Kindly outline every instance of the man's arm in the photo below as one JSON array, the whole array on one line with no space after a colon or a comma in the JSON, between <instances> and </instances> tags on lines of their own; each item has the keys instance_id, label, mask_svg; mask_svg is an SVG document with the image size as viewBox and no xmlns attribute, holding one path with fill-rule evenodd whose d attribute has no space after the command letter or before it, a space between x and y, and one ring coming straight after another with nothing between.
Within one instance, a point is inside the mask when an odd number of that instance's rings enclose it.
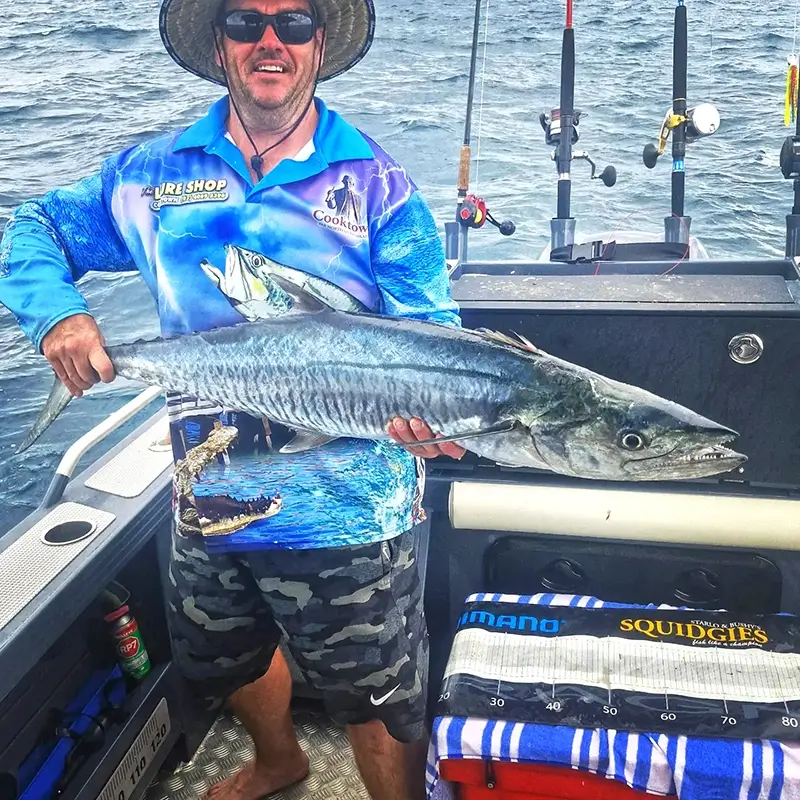
<instances>
[{"instance_id":1,"label":"man's arm","mask_svg":"<svg viewBox=\"0 0 800 800\"><path fill-rule=\"evenodd\" d=\"M443 246L431 211L419 193L415 191L379 230L372 244L372 268L382 300L381 313L392 316L409 317L460 326L459 308L450 295L450 285Z\"/></svg>"},{"instance_id":2,"label":"man's arm","mask_svg":"<svg viewBox=\"0 0 800 800\"><path fill-rule=\"evenodd\" d=\"M114 160L104 163L99 173L68 187L51 191L39 199L28 201L18 208L6 226L0 246L0 302L13 313L24 333L45 356L72 394L78 396L100 378L106 381L114 380L113 368L103 349L103 338L93 318L89 315L87 303L74 284L89 271L132 271L136 267L112 217L110 204L115 172Z\"/></svg>"},{"instance_id":3,"label":"man's arm","mask_svg":"<svg viewBox=\"0 0 800 800\"><path fill-rule=\"evenodd\" d=\"M393 316L411 317L461 327L458 305L452 300L444 250L431 212L419 193L415 192L378 232L372 250L372 267L382 299L382 313ZM428 458L446 455L459 460L467 450L455 443L413 447L413 442L430 440L436 438L428 425L421 419L415 418L408 420L397 418L388 422L387 431L393 440L406 446L413 455Z\"/></svg>"}]
</instances>

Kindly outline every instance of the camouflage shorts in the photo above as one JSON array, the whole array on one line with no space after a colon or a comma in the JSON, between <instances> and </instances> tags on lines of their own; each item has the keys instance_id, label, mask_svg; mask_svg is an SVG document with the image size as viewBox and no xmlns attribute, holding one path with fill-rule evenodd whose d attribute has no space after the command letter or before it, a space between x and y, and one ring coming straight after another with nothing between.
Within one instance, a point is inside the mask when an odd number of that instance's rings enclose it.
<instances>
[{"instance_id":1,"label":"camouflage shorts","mask_svg":"<svg viewBox=\"0 0 800 800\"><path fill-rule=\"evenodd\" d=\"M193 689L214 709L231 693L264 674L282 637L305 679L321 693L328 713L339 724L358 724L377 718L383 721L391 735L401 741L413 741L424 735L428 656L428 641L422 606L422 590L416 556L416 535L411 531L392 540L361 546L311 550L270 550L241 553L209 554L201 537L186 538L173 535L168 613L176 660Z\"/></svg>"}]
</instances>

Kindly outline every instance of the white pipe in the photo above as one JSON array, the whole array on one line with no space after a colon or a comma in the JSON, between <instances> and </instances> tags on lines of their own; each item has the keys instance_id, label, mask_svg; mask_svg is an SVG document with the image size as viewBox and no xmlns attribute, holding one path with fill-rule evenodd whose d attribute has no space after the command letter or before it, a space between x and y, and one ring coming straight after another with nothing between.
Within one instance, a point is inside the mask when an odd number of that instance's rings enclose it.
<instances>
[{"instance_id":1,"label":"white pipe","mask_svg":"<svg viewBox=\"0 0 800 800\"><path fill-rule=\"evenodd\" d=\"M453 482L449 498L449 514L451 525L456 529L465 529L588 537L604 539L712 546L753 547L787 550L800 550L800 500L761 498L713 494L594 488L581 488L471 482Z\"/></svg>"},{"instance_id":2,"label":"white pipe","mask_svg":"<svg viewBox=\"0 0 800 800\"><path fill-rule=\"evenodd\" d=\"M111 414L96 426L71 445L62 458L55 473L69 478L81 457L92 447L131 418L155 399L164 393L160 387L149 387L123 406Z\"/></svg>"}]
</instances>

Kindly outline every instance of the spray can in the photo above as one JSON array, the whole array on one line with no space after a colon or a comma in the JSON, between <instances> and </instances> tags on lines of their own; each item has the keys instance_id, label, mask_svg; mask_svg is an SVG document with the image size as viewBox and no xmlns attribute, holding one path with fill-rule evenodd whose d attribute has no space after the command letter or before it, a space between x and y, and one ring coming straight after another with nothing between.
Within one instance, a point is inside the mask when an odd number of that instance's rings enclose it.
<instances>
[{"instance_id":1,"label":"spray can","mask_svg":"<svg viewBox=\"0 0 800 800\"><path fill-rule=\"evenodd\" d=\"M149 655L145 646L136 619L130 611L128 604L122 606L104 616L105 622L109 624L110 633L116 644L118 662L122 671L136 680L141 680L151 671L151 664Z\"/></svg>"}]
</instances>

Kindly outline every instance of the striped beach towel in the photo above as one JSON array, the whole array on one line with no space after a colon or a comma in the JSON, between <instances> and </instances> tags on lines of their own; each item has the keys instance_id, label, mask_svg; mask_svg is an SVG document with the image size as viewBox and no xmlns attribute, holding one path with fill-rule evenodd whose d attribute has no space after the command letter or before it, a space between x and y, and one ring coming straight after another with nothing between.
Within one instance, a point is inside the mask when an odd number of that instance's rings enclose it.
<instances>
[{"instance_id":1,"label":"striped beach towel","mask_svg":"<svg viewBox=\"0 0 800 800\"><path fill-rule=\"evenodd\" d=\"M617 731L606 729L580 729L564 726L496 721L458 717L437 717L434 721L426 775L428 794L431 800L446 800L453 795L453 787L439 777L439 764L442 759L493 759L497 761L541 764L585 770L657 796L676 796L683 800L800 800L800 744L774 741L719 739ZM496 594L474 594L467 601L511 602L549 606L574 606L594 608L658 608L654 606L634 606L603 602L594 597L551 594L524 596Z\"/></svg>"}]
</instances>

